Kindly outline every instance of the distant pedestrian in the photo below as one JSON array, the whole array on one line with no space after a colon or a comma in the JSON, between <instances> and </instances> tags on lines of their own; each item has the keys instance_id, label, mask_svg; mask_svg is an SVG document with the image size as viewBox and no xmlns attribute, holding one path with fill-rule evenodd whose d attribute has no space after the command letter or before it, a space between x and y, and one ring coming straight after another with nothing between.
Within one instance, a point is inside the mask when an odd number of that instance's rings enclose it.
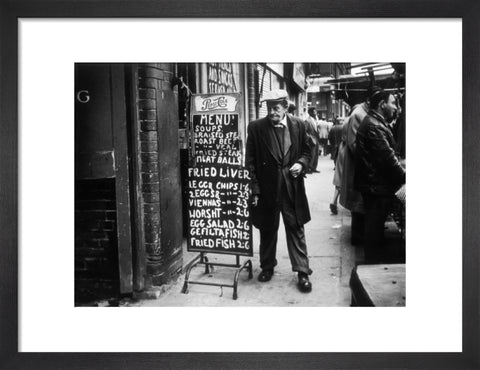
<instances>
[{"instance_id":1,"label":"distant pedestrian","mask_svg":"<svg viewBox=\"0 0 480 370\"><path fill-rule=\"evenodd\" d=\"M329 133L329 140L332 150L331 157L334 163L334 178L333 182L334 186L334 193L332 203L330 203L330 209L332 214L337 215L338 213L338 199L340 194L341 182L341 178L343 170L343 164L344 152L345 144L342 149L341 157L338 164L336 159L340 157L339 153L342 140L342 136L344 121L342 118L338 117L337 116L335 124L332 128Z\"/></svg>"},{"instance_id":2,"label":"distant pedestrian","mask_svg":"<svg viewBox=\"0 0 480 370\"><path fill-rule=\"evenodd\" d=\"M328 128L329 130L328 122L322 118L322 119L318 121L317 128L318 133L319 137L320 148L323 156L327 155L326 154L328 142Z\"/></svg>"},{"instance_id":3,"label":"distant pedestrian","mask_svg":"<svg viewBox=\"0 0 480 370\"><path fill-rule=\"evenodd\" d=\"M357 147L355 155L355 188L361 192L364 201L365 213L365 221L364 246L366 263L382 263L384 225L388 215L392 208L395 193L405 182L405 172L395 152L396 144L393 134L388 124L396 117L397 108L394 95L384 90L373 92L370 98L370 110L358 128L357 137Z\"/></svg>"},{"instance_id":4,"label":"distant pedestrian","mask_svg":"<svg viewBox=\"0 0 480 370\"><path fill-rule=\"evenodd\" d=\"M284 90L275 90L265 94L262 100L267 102L268 116L251 122L248 126L248 134L246 146L246 163L251 175L252 203L251 212L252 224L260 230L260 266L262 270L258 277L259 282L267 282L272 278L277 261L276 256L277 241L280 213L282 217L285 228L288 251L292 268L298 275L298 287L301 292L310 292L313 288L308 276L313 272L310 268L305 237L304 226L311 218L304 183L304 175L309 166L311 153L308 143L304 122L296 117L287 114L288 102L288 93Z\"/></svg>"},{"instance_id":5,"label":"distant pedestrian","mask_svg":"<svg viewBox=\"0 0 480 370\"><path fill-rule=\"evenodd\" d=\"M344 121L345 120L341 117L337 117L335 120L333 127L331 128L329 132L328 137L329 144L331 148L331 158L335 164L337 158L339 145L342 139L342 128Z\"/></svg>"},{"instance_id":6,"label":"distant pedestrian","mask_svg":"<svg viewBox=\"0 0 480 370\"><path fill-rule=\"evenodd\" d=\"M318 173L319 171L317 170L319 153L319 136L317 130L317 119L316 121L317 111L313 106L308 109L308 117L305 122L306 132L307 130L308 143L311 148L311 160L309 166L308 173Z\"/></svg>"},{"instance_id":7,"label":"distant pedestrian","mask_svg":"<svg viewBox=\"0 0 480 370\"><path fill-rule=\"evenodd\" d=\"M291 103L289 103L288 109L288 113L294 116L296 116L296 112L297 108L295 104Z\"/></svg>"},{"instance_id":8,"label":"distant pedestrian","mask_svg":"<svg viewBox=\"0 0 480 370\"><path fill-rule=\"evenodd\" d=\"M327 138L328 139L328 135L332 127L334 126L335 118L330 119L332 120L327 120L327 132L328 130ZM331 146L328 140L327 140L326 149L326 150L324 154L325 155L331 154L332 150L331 151Z\"/></svg>"}]
</instances>

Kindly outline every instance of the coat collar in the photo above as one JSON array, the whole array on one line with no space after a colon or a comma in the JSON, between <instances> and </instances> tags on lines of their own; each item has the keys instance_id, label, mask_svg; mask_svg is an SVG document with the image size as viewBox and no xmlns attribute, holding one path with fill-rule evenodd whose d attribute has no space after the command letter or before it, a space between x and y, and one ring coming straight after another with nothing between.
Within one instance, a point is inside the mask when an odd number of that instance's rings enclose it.
<instances>
[{"instance_id":1,"label":"coat collar","mask_svg":"<svg viewBox=\"0 0 480 370\"><path fill-rule=\"evenodd\" d=\"M382 125L386 128L388 129L388 131L392 132L392 127L387 123L386 123L385 119L382 115L377 112L373 110L371 110L367 113L371 116L376 120Z\"/></svg>"},{"instance_id":2,"label":"coat collar","mask_svg":"<svg viewBox=\"0 0 480 370\"><path fill-rule=\"evenodd\" d=\"M386 126L385 118L384 117L374 110L371 110L367 113L370 115L376 119L376 120L380 122L384 125Z\"/></svg>"}]
</instances>

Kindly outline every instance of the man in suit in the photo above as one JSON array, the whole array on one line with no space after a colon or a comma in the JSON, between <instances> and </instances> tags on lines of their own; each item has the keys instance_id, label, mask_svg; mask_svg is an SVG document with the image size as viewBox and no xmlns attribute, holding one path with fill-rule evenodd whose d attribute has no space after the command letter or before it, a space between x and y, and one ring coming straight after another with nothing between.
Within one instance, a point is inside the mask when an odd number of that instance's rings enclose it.
<instances>
[{"instance_id":1,"label":"man in suit","mask_svg":"<svg viewBox=\"0 0 480 370\"><path fill-rule=\"evenodd\" d=\"M309 117L305 120L305 124L307 133L308 140L311 147L311 155L312 157L309 165L308 172L316 173L320 172L317 169L319 154L319 135L317 131L317 118L316 120L317 112L314 107L310 107L308 110Z\"/></svg>"},{"instance_id":2,"label":"man in suit","mask_svg":"<svg viewBox=\"0 0 480 370\"><path fill-rule=\"evenodd\" d=\"M310 148L307 143L307 137L304 123L300 119L287 114L288 104L288 96L286 90L275 90L265 94L263 98L267 105L268 116L249 123L246 150L246 163L250 171L252 182L252 202L251 215L253 225L260 230L260 266L262 270L258 277L259 282L267 282L272 278L277 261L276 256L277 236L280 212L284 221L288 251L293 271L298 273L298 289L303 292L310 292L313 288L308 276L313 272L309 267L309 263L303 225L311 219L304 184L304 175L308 169L311 157Z\"/></svg>"}]
</instances>

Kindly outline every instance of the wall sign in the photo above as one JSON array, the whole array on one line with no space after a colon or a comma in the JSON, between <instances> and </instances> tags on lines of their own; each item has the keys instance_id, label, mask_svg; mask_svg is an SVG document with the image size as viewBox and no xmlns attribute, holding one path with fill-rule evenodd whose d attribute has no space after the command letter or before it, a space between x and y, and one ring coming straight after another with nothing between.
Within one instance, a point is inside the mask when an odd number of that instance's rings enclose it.
<instances>
[{"instance_id":1,"label":"wall sign","mask_svg":"<svg viewBox=\"0 0 480 370\"><path fill-rule=\"evenodd\" d=\"M89 91L87 90L79 90L77 94L77 100L81 103L88 103L90 100Z\"/></svg>"},{"instance_id":2,"label":"wall sign","mask_svg":"<svg viewBox=\"0 0 480 370\"><path fill-rule=\"evenodd\" d=\"M237 91L234 72L233 67L233 63L207 63L208 87L208 92L213 93L225 93L229 91Z\"/></svg>"},{"instance_id":3,"label":"wall sign","mask_svg":"<svg viewBox=\"0 0 480 370\"><path fill-rule=\"evenodd\" d=\"M189 230L188 251L234 254L249 256L254 255L251 243L252 230L250 221L248 204L250 189L250 180L248 171L242 164L242 153L239 134L240 106L240 94L210 94L194 95L192 100L191 115L194 165L189 168L189 197L188 202Z\"/></svg>"}]
</instances>

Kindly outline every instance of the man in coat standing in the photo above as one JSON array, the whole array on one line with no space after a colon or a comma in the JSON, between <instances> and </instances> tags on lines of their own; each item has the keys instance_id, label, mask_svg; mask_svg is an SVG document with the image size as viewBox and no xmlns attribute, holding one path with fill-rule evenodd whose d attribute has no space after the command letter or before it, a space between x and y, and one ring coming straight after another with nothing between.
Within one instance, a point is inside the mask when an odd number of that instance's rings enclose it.
<instances>
[{"instance_id":1,"label":"man in coat standing","mask_svg":"<svg viewBox=\"0 0 480 370\"><path fill-rule=\"evenodd\" d=\"M388 124L396 115L397 108L394 97L389 91L380 90L373 93L370 98L370 110L358 128L357 137L357 146L355 156L355 186L362 194L365 210L365 241L364 246L366 263L382 263L384 229L384 225L392 206L395 191L405 182L406 174L395 152L396 144L391 130Z\"/></svg>"},{"instance_id":2,"label":"man in coat standing","mask_svg":"<svg viewBox=\"0 0 480 370\"><path fill-rule=\"evenodd\" d=\"M366 101L354 107L351 114L346 121L345 134L345 151L343 159L343 175L341 180L340 193L340 204L351 212L351 245L358 245L363 243L364 235L364 213L363 200L360 193L354 188L355 166L356 137L358 128L365 117L369 109L368 97Z\"/></svg>"},{"instance_id":3,"label":"man in coat standing","mask_svg":"<svg viewBox=\"0 0 480 370\"><path fill-rule=\"evenodd\" d=\"M284 90L275 90L265 94L262 100L267 104L268 116L249 123L246 150L246 164L250 171L252 182L252 202L251 213L253 225L260 230L260 266L262 270L258 277L259 282L267 282L272 278L277 262L276 258L277 236L280 212L283 218L286 234L287 246L292 268L298 275L298 289L303 292L311 292L312 286L308 276L313 272L309 267L309 263L303 225L311 219L304 184L304 175L308 169L311 158L310 148L307 143L307 137L304 123L299 119L287 114L288 104L288 93Z\"/></svg>"}]
</instances>

